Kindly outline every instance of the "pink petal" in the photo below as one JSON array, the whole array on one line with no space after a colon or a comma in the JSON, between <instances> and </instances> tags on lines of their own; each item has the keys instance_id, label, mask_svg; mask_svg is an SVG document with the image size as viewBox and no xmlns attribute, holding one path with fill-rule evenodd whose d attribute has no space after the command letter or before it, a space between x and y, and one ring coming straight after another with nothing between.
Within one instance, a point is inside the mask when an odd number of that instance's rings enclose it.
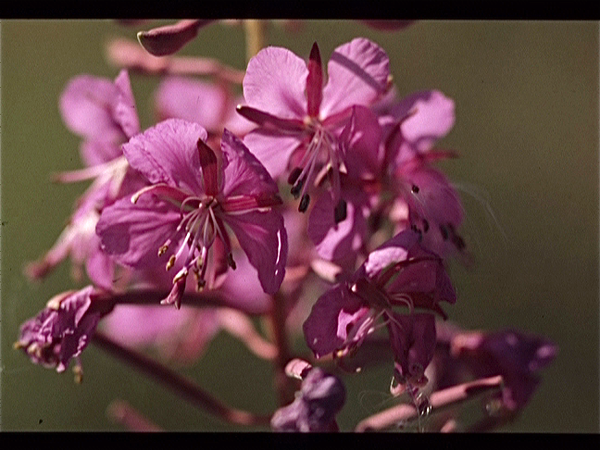
<instances>
[{"instance_id":1,"label":"pink petal","mask_svg":"<svg viewBox=\"0 0 600 450\"><path fill-rule=\"evenodd\" d=\"M323 101L321 105L321 117L324 118L340 112L356 104L368 106L376 100L386 91L389 77L389 59L384 50L370 40L363 38L356 38L350 42L339 46L333 53L328 64L328 82L323 91Z\"/></svg>"},{"instance_id":2,"label":"pink petal","mask_svg":"<svg viewBox=\"0 0 600 450\"><path fill-rule=\"evenodd\" d=\"M306 115L307 107L306 98L304 94L308 72L306 64L303 60L287 49L278 47L267 47L261 51L249 61L246 73L243 82L243 92L246 103L252 107L264 111L281 118L297 118L301 119Z\"/></svg>"},{"instance_id":3,"label":"pink petal","mask_svg":"<svg viewBox=\"0 0 600 450\"><path fill-rule=\"evenodd\" d=\"M207 130L220 133L225 112L227 98L225 90L215 85L189 78L179 77L168 77L160 84L155 94L155 98L158 115L162 120L169 118L180 118L192 122L197 122Z\"/></svg>"},{"instance_id":4,"label":"pink petal","mask_svg":"<svg viewBox=\"0 0 600 450\"><path fill-rule=\"evenodd\" d=\"M135 268L147 267L159 264L163 261L158 257L158 249L168 238L172 237L180 220L180 214L179 209L167 202L159 200L152 195L142 195L134 205L128 197L119 200L109 207L104 208L96 227L96 232L100 237L103 250L120 263Z\"/></svg>"},{"instance_id":5,"label":"pink petal","mask_svg":"<svg viewBox=\"0 0 600 450\"><path fill-rule=\"evenodd\" d=\"M132 167L140 172L152 183L163 183L173 186L183 188L192 193L203 193L203 188L201 182L201 169L197 143L199 139L206 141L208 132L198 124L180 119L168 119L148 129L143 133L133 137L130 141L122 146L124 154Z\"/></svg>"},{"instance_id":6,"label":"pink petal","mask_svg":"<svg viewBox=\"0 0 600 450\"><path fill-rule=\"evenodd\" d=\"M302 135L298 134L282 133L284 132L257 129L252 131L245 136L243 141L250 151L264 165L266 169L273 178L278 178L287 170L288 162L292 154L302 143Z\"/></svg>"},{"instance_id":7,"label":"pink petal","mask_svg":"<svg viewBox=\"0 0 600 450\"><path fill-rule=\"evenodd\" d=\"M115 119L127 137L129 138L140 132L140 125L134 97L131 87L130 79L127 70L121 70L114 83L118 90L118 94L114 108L114 113Z\"/></svg>"},{"instance_id":8,"label":"pink petal","mask_svg":"<svg viewBox=\"0 0 600 450\"><path fill-rule=\"evenodd\" d=\"M115 122L112 116L112 107L119 94L117 87L107 79L86 75L82 75L72 79L68 84L61 95L59 104L62 117L67 127L74 133L88 139L100 139L106 141L116 141L125 137L118 123Z\"/></svg>"},{"instance_id":9,"label":"pink petal","mask_svg":"<svg viewBox=\"0 0 600 450\"><path fill-rule=\"evenodd\" d=\"M375 278L386 268L391 264L404 261L408 258L410 249L418 242L418 234L410 230L405 230L386 242L369 254L368 258L363 264L362 268L366 276L371 279Z\"/></svg>"},{"instance_id":10,"label":"pink petal","mask_svg":"<svg viewBox=\"0 0 600 450\"><path fill-rule=\"evenodd\" d=\"M355 106L350 120L342 132L339 140L343 142L346 149L345 161L349 177L354 178L376 178L381 172L381 166L383 159L383 147L380 145L382 137L382 130L378 122L377 117L370 109L362 106Z\"/></svg>"},{"instance_id":11,"label":"pink petal","mask_svg":"<svg viewBox=\"0 0 600 450\"><path fill-rule=\"evenodd\" d=\"M264 291L269 294L274 294L279 288L285 274L285 268L287 257L287 236L282 217L278 212L272 210L267 212L251 212L243 214L228 214L225 219L228 226L230 226L247 256L251 265L257 270L259 280Z\"/></svg>"},{"instance_id":12,"label":"pink petal","mask_svg":"<svg viewBox=\"0 0 600 450\"><path fill-rule=\"evenodd\" d=\"M323 73L322 62L318 45L314 42L309 58L308 67L308 71L309 71L306 82L307 107L309 116L314 117L318 117L321 102L323 93Z\"/></svg>"},{"instance_id":13,"label":"pink petal","mask_svg":"<svg viewBox=\"0 0 600 450\"><path fill-rule=\"evenodd\" d=\"M88 167L93 166L111 161L122 155L122 151L119 145L111 141L97 140L86 140L81 143L80 150L81 156L84 163Z\"/></svg>"}]
</instances>

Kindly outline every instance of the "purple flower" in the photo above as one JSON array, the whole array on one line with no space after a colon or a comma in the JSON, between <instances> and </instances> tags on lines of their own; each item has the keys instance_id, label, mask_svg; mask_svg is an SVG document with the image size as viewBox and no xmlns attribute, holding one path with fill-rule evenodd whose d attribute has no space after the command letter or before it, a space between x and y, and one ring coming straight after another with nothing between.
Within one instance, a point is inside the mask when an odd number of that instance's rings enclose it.
<instances>
[{"instance_id":1,"label":"purple flower","mask_svg":"<svg viewBox=\"0 0 600 450\"><path fill-rule=\"evenodd\" d=\"M278 177L290 168L288 181L293 195L301 198L299 210L306 211L310 200L308 189L326 175L330 177L333 201L339 209L343 208L340 192L339 176L346 163L345 153L338 140L339 133L350 116L354 105L368 106L374 103L387 91L390 81L387 55L378 45L364 38L358 38L336 48L327 66L328 79L326 83L319 49L316 42L313 46L307 63L285 48L269 47L262 50L249 62L243 83L244 97L247 105L238 107L238 112L260 126L245 136L244 141L273 177ZM336 213L337 223L345 218L342 213Z\"/></svg>"},{"instance_id":2,"label":"purple flower","mask_svg":"<svg viewBox=\"0 0 600 450\"><path fill-rule=\"evenodd\" d=\"M477 378L498 375L503 375L505 386L502 391L502 403L509 411L516 411L521 409L526 405L540 382L540 371L553 361L558 351L558 347L549 340L543 337L514 330L502 330L504 331L486 333L478 332L459 332L453 336L450 349L451 356L458 359Z\"/></svg>"},{"instance_id":3,"label":"purple flower","mask_svg":"<svg viewBox=\"0 0 600 450\"><path fill-rule=\"evenodd\" d=\"M282 216L274 207L281 203L276 184L261 164L233 134L225 129L221 142L221 152L217 154L205 144L207 133L199 124L177 119L169 119L158 124L123 145L123 151L130 165L144 175L152 185L135 193L131 198L121 199L103 210L96 228L104 250L122 264L136 269L155 266L166 260L167 271L178 262L182 267L173 278L173 289L166 302L178 306L190 271L195 275L199 290L206 284L209 249L213 248L213 275L224 272L228 266L235 269L230 238L225 224L231 229L258 275L263 290L271 294L277 291L283 279L287 254L287 239Z\"/></svg>"},{"instance_id":4,"label":"purple flower","mask_svg":"<svg viewBox=\"0 0 600 450\"><path fill-rule=\"evenodd\" d=\"M56 367L57 372L63 372L72 358L77 358L89 343L91 337L101 316L100 311L90 311L91 296L94 291L92 285L81 290L66 292L55 297L48 302L47 307L40 312L37 316L27 321L21 326L19 340L15 343L15 347L23 349L33 362L51 368Z\"/></svg>"},{"instance_id":5,"label":"purple flower","mask_svg":"<svg viewBox=\"0 0 600 450\"><path fill-rule=\"evenodd\" d=\"M95 233L95 228L101 209L118 198L142 187L144 182L139 175L130 169L120 149L121 144L140 131L135 104L127 72L123 69L114 81L87 75L78 76L69 82L60 98L60 112L67 127L83 139L80 149L82 158L87 167L83 169L59 174L57 180L64 183L94 179L92 183L79 200L67 226L51 249L42 258L26 266L26 274L33 279L42 278L70 254L73 262L75 278L80 278L79 267L84 263L89 277L98 287L111 288L113 278L113 264L100 248L100 242Z\"/></svg>"},{"instance_id":6,"label":"purple flower","mask_svg":"<svg viewBox=\"0 0 600 450\"><path fill-rule=\"evenodd\" d=\"M271 426L274 431L285 432L325 432L338 431L335 417L345 403L346 391L342 382L336 377L326 373L321 368L312 368L303 379L301 389L292 403L276 411L271 420Z\"/></svg>"},{"instance_id":7,"label":"purple flower","mask_svg":"<svg viewBox=\"0 0 600 450\"><path fill-rule=\"evenodd\" d=\"M380 318L387 327L396 367L402 381L420 385L425 381L424 370L432 357L435 346L435 329L433 312L446 317L439 304L442 300L453 304L456 300L454 289L439 257L421 247L418 241L420 235L410 230L405 230L372 252L349 281L335 286L320 297L315 304L303 327L306 341L309 347L318 358L332 353L337 357L342 357L354 351L372 333L383 326L377 323ZM405 313L401 314L393 309L405 306Z\"/></svg>"}]
</instances>

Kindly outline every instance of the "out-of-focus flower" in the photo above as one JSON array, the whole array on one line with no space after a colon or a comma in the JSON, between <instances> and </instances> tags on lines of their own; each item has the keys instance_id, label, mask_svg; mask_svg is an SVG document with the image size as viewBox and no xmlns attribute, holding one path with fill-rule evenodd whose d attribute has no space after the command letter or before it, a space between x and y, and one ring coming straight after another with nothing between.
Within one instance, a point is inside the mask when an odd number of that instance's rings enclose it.
<instances>
[{"instance_id":1,"label":"out-of-focus flower","mask_svg":"<svg viewBox=\"0 0 600 450\"><path fill-rule=\"evenodd\" d=\"M206 284L209 248L213 247L213 273L208 282L227 270L227 266L235 269L231 242L225 224L232 230L253 267L257 268L259 280L264 291L271 294L277 291L283 279L287 254L287 238L282 216L274 207L281 203L277 186L262 165L233 134L225 129L221 142L221 151L218 155L204 143L208 134L199 124L177 119L169 119L158 124L132 139L122 148L131 166L143 174L152 185L104 209L96 228L104 250L122 264L138 269L161 264L162 256L167 255L167 271L179 261L182 267L173 278L173 289L165 302L179 306L188 273L192 270L197 280L198 289Z\"/></svg>"},{"instance_id":2,"label":"out-of-focus flower","mask_svg":"<svg viewBox=\"0 0 600 450\"><path fill-rule=\"evenodd\" d=\"M210 83L189 77L177 77L173 76L163 79L157 89L155 95L156 108L159 121L171 118L178 118L198 123L208 131L208 144L212 145L215 140L218 142L225 128L237 136L242 137L255 127L254 123L249 121L237 114L235 108L242 100L241 98L233 98L228 86L223 83Z\"/></svg>"},{"instance_id":3,"label":"out-of-focus flower","mask_svg":"<svg viewBox=\"0 0 600 450\"><path fill-rule=\"evenodd\" d=\"M336 415L344 405L346 397L346 390L340 379L323 371L319 368L313 368L308 371L303 380L300 391L296 394L296 399L290 404L277 410L271 420L271 426L274 431L285 432L333 432L339 430L335 419Z\"/></svg>"},{"instance_id":4,"label":"out-of-focus flower","mask_svg":"<svg viewBox=\"0 0 600 450\"><path fill-rule=\"evenodd\" d=\"M273 177L277 178L285 172L289 172L288 180L293 195L300 199L299 211L306 211L310 201L309 189L320 182L326 170L330 181L336 223L344 220L344 203L340 196L340 172L345 170L346 160L345 153L339 142L339 134L350 117L354 105L370 106L381 98L390 86L389 63L386 53L376 44L364 38L358 38L336 48L328 62L326 81L318 45L314 43L307 63L287 49L278 47L266 47L250 60L243 83L244 96L246 104L238 106L238 112L260 126L245 136L244 141Z\"/></svg>"},{"instance_id":5,"label":"out-of-focus flower","mask_svg":"<svg viewBox=\"0 0 600 450\"><path fill-rule=\"evenodd\" d=\"M87 274L94 283L105 288L111 288L113 276L113 263L101 250L95 228L101 209L121 196L139 189L144 185L144 181L135 171L131 170L119 146L140 131L139 121L128 75L123 69L114 81L87 75L78 76L69 82L60 98L60 112L67 127L82 138L80 149L82 159L86 165L85 169L57 174L57 182L71 182L94 179L90 186L77 202L75 210L68 224L54 245L40 260L31 263L25 268L29 278L38 279L43 277L70 254L76 271L74 276L79 277L79 266L85 263Z\"/></svg>"},{"instance_id":6,"label":"out-of-focus flower","mask_svg":"<svg viewBox=\"0 0 600 450\"><path fill-rule=\"evenodd\" d=\"M442 389L469 379L503 375L504 387L500 395L501 405L513 414L524 408L540 383L540 372L556 358L558 346L545 337L510 329L491 332L462 330L450 324L438 323L440 334L434 362L436 388Z\"/></svg>"},{"instance_id":7,"label":"out-of-focus flower","mask_svg":"<svg viewBox=\"0 0 600 450\"><path fill-rule=\"evenodd\" d=\"M332 353L337 357L342 357L354 351L372 333L382 326L376 322L381 318L387 327L397 372L401 383L422 384L427 381L424 372L433 355L435 344L435 326L433 312L446 317L439 304L442 300L453 304L457 298L440 257L420 247L418 234L410 230L405 230L372 252L350 280L337 285L319 297L303 327L307 344L318 358ZM402 314L394 311L394 307L404 307L408 310Z\"/></svg>"},{"instance_id":8,"label":"out-of-focus flower","mask_svg":"<svg viewBox=\"0 0 600 450\"><path fill-rule=\"evenodd\" d=\"M57 372L64 372L72 358L77 358L89 343L101 316L101 312L90 310L91 296L95 289L91 285L79 291L70 291L58 295L49 301L46 307L35 317L27 321L21 326L19 340L15 343L15 347L23 350L35 364L39 364L45 367L56 368ZM80 365L78 362L79 372L81 373Z\"/></svg>"}]
</instances>

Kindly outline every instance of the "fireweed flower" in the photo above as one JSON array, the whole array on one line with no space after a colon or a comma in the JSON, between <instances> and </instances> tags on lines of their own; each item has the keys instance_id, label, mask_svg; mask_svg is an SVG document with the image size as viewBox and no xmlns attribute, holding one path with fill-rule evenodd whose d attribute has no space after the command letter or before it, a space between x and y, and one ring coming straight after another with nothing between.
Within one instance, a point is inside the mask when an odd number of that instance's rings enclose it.
<instances>
[{"instance_id":1,"label":"fireweed flower","mask_svg":"<svg viewBox=\"0 0 600 450\"><path fill-rule=\"evenodd\" d=\"M390 87L389 60L383 49L365 38L358 38L336 48L328 62L327 71L328 79L326 83L319 48L314 43L307 63L286 48L266 47L250 60L243 82L243 91L246 104L238 106L238 112L260 126L244 137L244 142L264 165L273 177L277 178L285 172L289 172L288 180L293 195L300 199L299 210L303 212L307 210L310 200L308 190L316 183L322 182L323 171L328 172L336 222L344 221L344 202L340 195L340 172L345 171L345 154L338 141L339 133L347 121L354 105L368 106L377 101Z\"/></svg>"},{"instance_id":2,"label":"fireweed flower","mask_svg":"<svg viewBox=\"0 0 600 450\"><path fill-rule=\"evenodd\" d=\"M170 270L178 261L182 267L173 277L173 289L165 302L179 306L189 271L195 275L199 290L206 285L209 249L213 249L213 274L208 280L212 282L214 275L236 267L232 254L232 245L225 224L231 229L258 275L263 290L271 294L277 291L283 279L287 254L287 239L282 216L274 207L281 204L277 186L264 168L239 139L226 129L223 134L219 155L206 145L207 133L200 125L179 119L169 119L158 124L123 145L123 151L131 166L145 176L152 185L103 209L96 231L101 238L103 249L120 263L138 269L166 262L166 270Z\"/></svg>"},{"instance_id":3,"label":"fireweed flower","mask_svg":"<svg viewBox=\"0 0 600 450\"><path fill-rule=\"evenodd\" d=\"M49 301L46 307L35 317L27 321L21 326L19 340L15 343L15 347L23 350L34 363L50 368L56 368L57 372L64 372L72 358L77 358L89 343L101 316L100 311L90 311L91 299L94 289L91 285L78 291L71 291L58 295ZM79 375L81 373L81 366L78 360Z\"/></svg>"},{"instance_id":4,"label":"fireweed flower","mask_svg":"<svg viewBox=\"0 0 600 450\"><path fill-rule=\"evenodd\" d=\"M67 128L82 138L80 149L81 156L87 168L58 174L57 181L66 183L93 179L92 183L78 201L68 224L51 249L39 260L28 264L26 271L30 278L36 279L44 276L70 254L78 277L79 266L85 263L87 274L94 283L105 288L111 288L113 276L113 265L108 257L101 251L99 240L95 233L95 228L101 209L121 196L139 189L144 185L143 179L130 168L120 149L120 145L139 132L140 127L129 78L127 72L122 70L114 81L87 75L78 76L69 82L60 99L60 111Z\"/></svg>"},{"instance_id":5,"label":"fireweed flower","mask_svg":"<svg viewBox=\"0 0 600 450\"><path fill-rule=\"evenodd\" d=\"M301 388L292 403L276 411L271 420L271 426L274 431L287 432L326 432L339 431L335 417L345 403L346 391L344 386L340 379L323 371L319 368L312 368L303 379Z\"/></svg>"},{"instance_id":6,"label":"fireweed flower","mask_svg":"<svg viewBox=\"0 0 600 450\"><path fill-rule=\"evenodd\" d=\"M421 247L418 233L406 229L372 252L350 280L335 286L320 297L315 304L303 327L306 340L309 347L318 358L333 353L335 357L342 357L354 351L372 333L383 326L387 326L399 382L420 385L426 381L424 371L433 356L435 345L435 321L433 313L446 317L438 302L445 301L453 304L456 299L454 289L439 257ZM402 314L395 311L396 306L407 308ZM382 324L376 323L382 318Z\"/></svg>"}]
</instances>

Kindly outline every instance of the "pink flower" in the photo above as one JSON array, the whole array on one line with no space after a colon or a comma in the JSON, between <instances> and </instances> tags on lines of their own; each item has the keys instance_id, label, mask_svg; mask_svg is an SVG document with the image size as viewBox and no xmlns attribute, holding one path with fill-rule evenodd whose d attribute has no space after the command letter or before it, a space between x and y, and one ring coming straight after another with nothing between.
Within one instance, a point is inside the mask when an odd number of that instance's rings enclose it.
<instances>
[{"instance_id":1,"label":"pink flower","mask_svg":"<svg viewBox=\"0 0 600 450\"><path fill-rule=\"evenodd\" d=\"M173 289L166 302L179 306L188 273L193 271L199 289L205 286L209 251L213 247L213 262L220 266L227 265L235 269L230 238L225 223L232 230L253 267L257 268L259 280L264 291L271 294L277 291L283 279L287 254L287 238L281 214L272 207L281 203L275 183L261 164L233 134L225 129L221 142L221 152L217 154L205 144L207 133L199 124L178 119L169 119L158 124L123 145L123 151L130 165L144 175L152 185L137 192L130 198L121 199L103 210L95 231L101 238L103 249L120 263L133 268L153 267L166 259L167 271L180 261L182 267L173 278Z\"/></svg>"},{"instance_id":2,"label":"pink flower","mask_svg":"<svg viewBox=\"0 0 600 450\"><path fill-rule=\"evenodd\" d=\"M438 303L442 301L455 303L454 289L439 257L422 248L418 241L419 235L410 230L405 230L372 252L349 281L335 286L318 299L303 327L307 344L318 358L331 353L338 357L342 357L354 351L372 333L382 326L376 323L381 318L388 329L396 367L403 380L415 384L422 384L425 380L424 371L433 356L435 345L435 326L433 312L446 317ZM394 311L398 307L408 308L403 314Z\"/></svg>"},{"instance_id":3,"label":"pink flower","mask_svg":"<svg viewBox=\"0 0 600 450\"><path fill-rule=\"evenodd\" d=\"M358 38L336 48L327 66L327 82L324 75L319 49L316 43L312 47L308 64L287 49L276 47L265 48L250 60L243 83L244 97L247 105L238 107L238 112L260 126L244 137L244 142L264 165L272 176L276 178L289 170L288 180L293 196L301 198L299 210L303 212L307 210L310 200L308 190L326 174L330 179L333 202L339 212L335 213L336 222L344 221L343 201L340 197L340 171L344 170L346 163L345 153L338 140L339 134L350 116L354 105L372 105L388 90L390 80L387 54L378 46L365 38Z\"/></svg>"},{"instance_id":4,"label":"pink flower","mask_svg":"<svg viewBox=\"0 0 600 450\"><path fill-rule=\"evenodd\" d=\"M57 180L64 183L93 179L92 183L79 200L67 226L51 249L39 260L28 264L26 272L30 278L37 279L43 277L70 254L74 265L76 278L80 277L79 266L85 264L87 274L94 283L105 288L112 287L113 263L101 250L95 228L101 209L118 198L142 187L145 182L129 167L119 146L140 131L139 121L127 71L122 70L114 81L82 74L71 80L61 95L60 109L64 122L71 131L83 138L80 149L82 158L86 165L85 169L58 174Z\"/></svg>"}]
</instances>

